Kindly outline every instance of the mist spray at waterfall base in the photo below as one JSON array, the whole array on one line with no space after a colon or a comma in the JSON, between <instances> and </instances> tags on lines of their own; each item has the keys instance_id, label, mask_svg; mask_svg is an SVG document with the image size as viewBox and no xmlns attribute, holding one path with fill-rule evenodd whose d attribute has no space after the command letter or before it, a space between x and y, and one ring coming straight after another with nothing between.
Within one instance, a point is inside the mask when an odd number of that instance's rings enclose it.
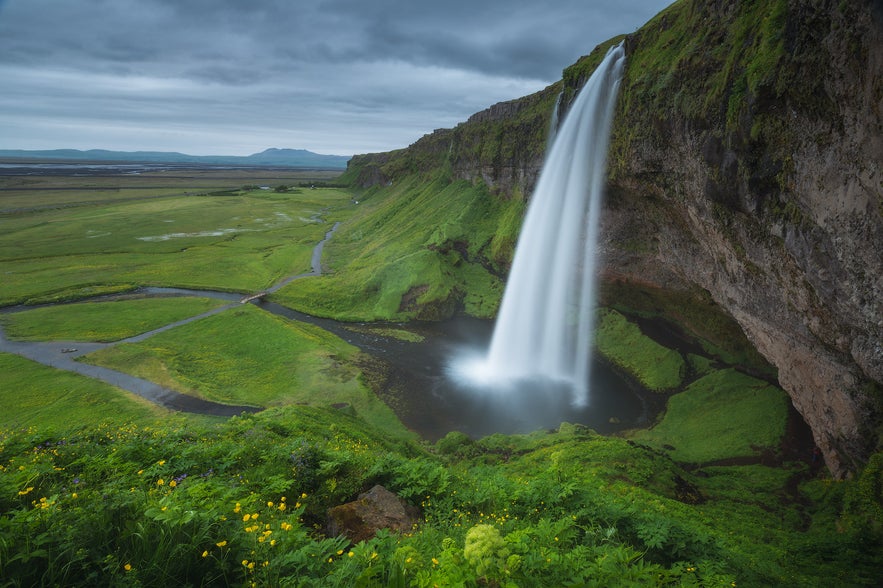
<instances>
[{"instance_id":1,"label":"mist spray at waterfall base","mask_svg":"<svg viewBox=\"0 0 883 588\"><path fill-rule=\"evenodd\" d=\"M606 174L606 161L615 102L625 57L622 45L612 48L580 91L555 135L533 194L518 241L512 267L490 345L486 353L464 351L453 358L448 374L487 398L505 399L507 404L537 407L566 401L579 408L589 405L595 306L595 282L599 218Z\"/></svg>"}]
</instances>

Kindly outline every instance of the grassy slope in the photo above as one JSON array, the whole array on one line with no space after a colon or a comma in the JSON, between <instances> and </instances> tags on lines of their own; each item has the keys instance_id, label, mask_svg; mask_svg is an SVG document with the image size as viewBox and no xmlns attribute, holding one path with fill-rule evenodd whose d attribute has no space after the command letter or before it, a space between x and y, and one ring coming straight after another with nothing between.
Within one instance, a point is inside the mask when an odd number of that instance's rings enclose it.
<instances>
[{"instance_id":1,"label":"grassy slope","mask_svg":"<svg viewBox=\"0 0 883 588\"><path fill-rule=\"evenodd\" d=\"M492 251L505 248L504 240L513 238L518 225L499 226L496 219L521 216L510 211L521 210L522 203L514 201L504 202L492 197L482 185L452 182L443 174L429 181L418 175L411 176L389 188L373 189L361 195L358 212L340 228L325 248L325 263L329 275L299 281L278 292L274 298L284 304L308 313L346 320L397 320L411 318L442 318L448 316L462 303L468 312L480 316L493 316L502 290L501 282L477 262L491 258Z\"/></svg>"},{"instance_id":2,"label":"grassy slope","mask_svg":"<svg viewBox=\"0 0 883 588\"><path fill-rule=\"evenodd\" d=\"M0 316L0 323L10 339L33 341L60 340L81 341L115 341L136 335L196 315L225 304L225 302L213 299L189 297L175 297L158 299L142 299L107 302L97 302L38 308L28 311Z\"/></svg>"},{"instance_id":3,"label":"grassy slope","mask_svg":"<svg viewBox=\"0 0 883 588\"><path fill-rule=\"evenodd\" d=\"M864 517L873 513L860 506L863 488L879 478L879 467L867 478L826 490L812 483L800 502L783 502L789 477L801 469L777 470L755 466L707 469L706 476L694 476L660 453L621 439L604 438L578 426L564 425L558 433L490 437L477 442L451 434L429 451L333 410L299 406L236 418L211 428L170 426L96 428L72 434L3 433L0 445L0 577L25 584L200 583L280 585L286 582L375 586L487 585L506 581L521 586L565 584L671 586L871 585L880 563L879 537ZM421 523L411 534L385 534L356 545L318 534L327 508L343 502L376 483L381 483L421 509ZM807 528L804 517L819 510L829 513Z\"/></svg>"},{"instance_id":4,"label":"grassy slope","mask_svg":"<svg viewBox=\"0 0 883 588\"><path fill-rule=\"evenodd\" d=\"M715 371L695 381L682 392L670 397L663 420L651 429L634 433L632 438L659 448L669 446L672 457L678 461L699 463L728 458L754 455L763 450L778 447L785 432L788 402L787 396L779 388L731 369Z\"/></svg>"},{"instance_id":5,"label":"grassy slope","mask_svg":"<svg viewBox=\"0 0 883 588\"><path fill-rule=\"evenodd\" d=\"M596 344L600 352L611 361L635 376L644 386L654 391L663 391L677 389L681 384L686 368L684 359L678 352L663 346L642 334L638 326L631 322L623 315L613 309L603 309L600 314L596 334Z\"/></svg>"}]
</instances>

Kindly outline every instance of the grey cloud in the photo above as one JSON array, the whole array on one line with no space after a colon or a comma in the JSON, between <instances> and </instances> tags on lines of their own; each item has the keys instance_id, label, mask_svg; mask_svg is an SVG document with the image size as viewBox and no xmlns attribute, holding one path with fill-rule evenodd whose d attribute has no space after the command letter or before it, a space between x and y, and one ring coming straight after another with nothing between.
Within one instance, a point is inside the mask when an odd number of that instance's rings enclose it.
<instances>
[{"instance_id":1,"label":"grey cloud","mask_svg":"<svg viewBox=\"0 0 883 588\"><path fill-rule=\"evenodd\" d=\"M0 148L36 141L22 121L29 117L43 120L30 126L50 143L53 120L69 139L73 128L99 136L100 129L78 124L76 120L108 120L107 137L122 138L126 128L138 128L131 141L184 140L181 133L163 132L163 128L188 129L188 141L212 136L212 150L228 128L230 137L262 136L265 146L318 147L278 141L313 140L339 153L400 148L431 129L452 125L496 101L510 99L535 91L559 78L562 69L612 35L631 31L665 6L666 0L556 0L544 4L533 0L449 0L440 3L411 0L136 0L0 0L0 75L5 82L1 95ZM241 127L247 123L262 132L249 134Z\"/></svg>"}]
</instances>

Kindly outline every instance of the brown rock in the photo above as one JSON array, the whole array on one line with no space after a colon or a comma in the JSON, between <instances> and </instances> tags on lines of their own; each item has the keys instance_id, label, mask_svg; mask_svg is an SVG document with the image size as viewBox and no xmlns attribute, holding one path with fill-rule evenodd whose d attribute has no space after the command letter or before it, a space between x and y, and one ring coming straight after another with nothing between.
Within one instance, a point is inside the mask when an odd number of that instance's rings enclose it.
<instances>
[{"instance_id":1,"label":"brown rock","mask_svg":"<svg viewBox=\"0 0 883 588\"><path fill-rule=\"evenodd\" d=\"M410 531L419 520L420 513L418 509L380 485L375 485L371 490L360 495L355 501L331 508L328 512L327 531L328 536L344 536L354 543L372 538L379 529L388 529L401 532Z\"/></svg>"}]
</instances>

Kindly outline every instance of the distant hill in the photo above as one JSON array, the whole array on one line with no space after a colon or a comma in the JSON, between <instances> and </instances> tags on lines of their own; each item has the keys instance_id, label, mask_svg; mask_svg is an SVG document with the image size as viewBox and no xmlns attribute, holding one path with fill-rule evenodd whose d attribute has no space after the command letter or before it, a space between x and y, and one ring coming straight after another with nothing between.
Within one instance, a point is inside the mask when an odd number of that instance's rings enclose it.
<instances>
[{"instance_id":1,"label":"distant hill","mask_svg":"<svg viewBox=\"0 0 883 588\"><path fill-rule=\"evenodd\" d=\"M102 150L97 149L91 150L62 149L50 150L0 150L0 158L11 159L35 159L81 161L105 161L124 162L194 164L252 166L292 167L299 168L345 169L350 156L326 155L300 149L284 149L270 148L262 152L246 156L198 156L172 152L138 151L130 152Z\"/></svg>"}]
</instances>

